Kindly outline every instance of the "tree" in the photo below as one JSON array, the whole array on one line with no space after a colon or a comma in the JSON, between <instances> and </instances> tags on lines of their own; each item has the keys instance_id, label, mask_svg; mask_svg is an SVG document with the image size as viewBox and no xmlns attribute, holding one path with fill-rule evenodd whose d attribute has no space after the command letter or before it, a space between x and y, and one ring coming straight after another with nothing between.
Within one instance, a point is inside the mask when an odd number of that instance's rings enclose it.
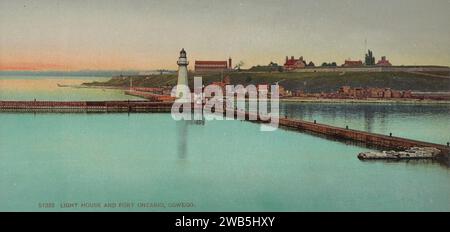
<instances>
[{"instance_id":1,"label":"tree","mask_svg":"<svg viewBox=\"0 0 450 232\"><path fill-rule=\"evenodd\" d=\"M244 62L243 61L239 61L239 63L233 68L235 69L239 71L240 71L241 67L244 66Z\"/></svg>"},{"instance_id":2,"label":"tree","mask_svg":"<svg viewBox=\"0 0 450 232\"><path fill-rule=\"evenodd\" d=\"M322 66L323 67L336 67L337 66L336 62L327 63L326 62L322 63L321 67Z\"/></svg>"},{"instance_id":3,"label":"tree","mask_svg":"<svg viewBox=\"0 0 450 232\"><path fill-rule=\"evenodd\" d=\"M368 65L375 65L375 56L374 58L373 54L371 50L368 50L368 52L365 56L365 64Z\"/></svg>"}]
</instances>

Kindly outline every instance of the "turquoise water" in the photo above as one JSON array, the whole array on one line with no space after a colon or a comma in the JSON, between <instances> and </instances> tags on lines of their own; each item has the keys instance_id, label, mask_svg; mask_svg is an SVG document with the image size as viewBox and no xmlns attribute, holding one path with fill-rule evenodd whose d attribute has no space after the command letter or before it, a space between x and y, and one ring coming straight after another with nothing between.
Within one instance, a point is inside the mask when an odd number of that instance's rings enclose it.
<instances>
[{"instance_id":1,"label":"turquoise water","mask_svg":"<svg viewBox=\"0 0 450 232\"><path fill-rule=\"evenodd\" d=\"M280 129L274 132L260 132L258 124L238 121L209 121L198 123L173 121L170 114L94 114L0 113L0 210L11 211L142 211L419 211L450 211L450 169L438 163L427 161L389 162L362 162L355 157L358 153L370 149L287 130ZM441 143L448 140L449 107L440 105L425 106L415 105L405 107L396 105L344 104L288 104L282 106L282 113L290 116L338 125L347 124L351 127L380 133L390 131L394 133ZM104 203L134 203L133 207L105 208ZM61 203L79 203L77 208L61 208ZM40 208L39 203L55 203L55 208ZM108 98L102 90L95 90L95 97ZM141 203L154 203L159 207L141 207ZM25 93L23 89L18 89L13 94L20 96ZM45 84L42 88L42 94L52 94L52 89L45 91ZM187 203L185 208L176 207L180 202ZM90 208L81 208L81 203L89 203ZM79 96L74 88L74 97Z\"/></svg>"},{"instance_id":2,"label":"turquoise water","mask_svg":"<svg viewBox=\"0 0 450 232\"><path fill-rule=\"evenodd\" d=\"M172 202L193 202L194 208L180 208L120 209L125 210L147 210L170 211L178 210L237 211L386 211L450 211L450 174L448 169L435 163L423 162L361 162L356 157L357 152L368 149L290 131L260 132L258 124L236 121L219 121L207 122L203 125L174 122L168 114L9 114L1 113L0 118L1 123L0 138L0 210L46 210L37 208L40 202L141 202L162 202L168 206ZM81 210L57 208L53 210Z\"/></svg>"}]
</instances>

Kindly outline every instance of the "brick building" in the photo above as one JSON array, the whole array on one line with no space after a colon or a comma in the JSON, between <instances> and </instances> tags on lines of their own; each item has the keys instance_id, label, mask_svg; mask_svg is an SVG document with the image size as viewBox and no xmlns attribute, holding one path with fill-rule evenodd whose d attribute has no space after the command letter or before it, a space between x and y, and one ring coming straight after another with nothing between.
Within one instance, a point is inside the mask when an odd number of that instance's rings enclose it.
<instances>
[{"instance_id":1,"label":"brick building","mask_svg":"<svg viewBox=\"0 0 450 232\"><path fill-rule=\"evenodd\" d=\"M292 70L305 68L307 65L306 61L304 60L302 56L298 59L295 59L293 55L289 60L287 56L286 55L286 60L284 66L284 70L288 71Z\"/></svg>"},{"instance_id":2,"label":"brick building","mask_svg":"<svg viewBox=\"0 0 450 232\"><path fill-rule=\"evenodd\" d=\"M363 66L363 63L360 59L359 61L345 60L345 63L341 66L346 67L359 67Z\"/></svg>"},{"instance_id":3,"label":"brick building","mask_svg":"<svg viewBox=\"0 0 450 232\"><path fill-rule=\"evenodd\" d=\"M230 58L229 57L228 61L195 61L195 71L198 72L219 72L228 70L232 69L232 59Z\"/></svg>"},{"instance_id":4,"label":"brick building","mask_svg":"<svg viewBox=\"0 0 450 232\"><path fill-rule=\"evenodd\" d=\"M389 88L363 88L359 87L353 88L349 86L343 86L337 91L337 95L333 95L333 97L342 98L354 98L358 99L365 98L382 98L386 99L395 98L411 98L412 94L411 90L405 91L396 90Z\"/></svg>"},{"instance_id":5,"label":"brick building","mask_svg":"<svg viewBox=\"0 0 450 232\"><path fill-rule=\"evenodd\" d=\"M382 59L378 61L376 65L379 66L391 66L393 65L389 62L390 61L386 59L386 56L382 56L381 58Z\"/></svg>"}]
</instances>

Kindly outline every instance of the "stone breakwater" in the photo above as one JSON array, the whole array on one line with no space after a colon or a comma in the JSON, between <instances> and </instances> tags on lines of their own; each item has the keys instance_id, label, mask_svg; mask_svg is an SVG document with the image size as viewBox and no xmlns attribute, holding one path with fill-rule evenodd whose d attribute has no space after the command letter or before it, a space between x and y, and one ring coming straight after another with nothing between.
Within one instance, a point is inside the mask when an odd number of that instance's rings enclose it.
<instances>
[{"instance_id":1,"label":"stone breakwater","mask_svg":"<svg viewBox=\"0 0 450 232\"><path fill-rule=\"evenodd\" d=\"M432 147L412 147L404 151L394 151L370 152L363 152L358 154L358 158L363 160L374 159L392 159L396 160L403 159L433 159L437 157L440 153L441 152L439 149Z\"/></svg>"}]
</instances>

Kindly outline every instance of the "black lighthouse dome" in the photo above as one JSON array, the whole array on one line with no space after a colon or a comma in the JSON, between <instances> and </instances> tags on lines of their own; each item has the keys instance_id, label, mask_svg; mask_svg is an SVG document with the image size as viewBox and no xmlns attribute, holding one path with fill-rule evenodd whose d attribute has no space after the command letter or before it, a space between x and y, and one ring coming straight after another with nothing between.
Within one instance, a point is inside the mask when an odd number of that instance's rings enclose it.
<instances>
[{"instance_id":1,"label":"black lighthouse dome","mask_svg":"<svg viewBox=\"0 0 450 232\"><path fill-rule=\"evenodd\" d=\"M186 57L186 52L183 47L182 50L180 52L180 58L186 58L187 56Z\"/></svg>"}]
</instances>

